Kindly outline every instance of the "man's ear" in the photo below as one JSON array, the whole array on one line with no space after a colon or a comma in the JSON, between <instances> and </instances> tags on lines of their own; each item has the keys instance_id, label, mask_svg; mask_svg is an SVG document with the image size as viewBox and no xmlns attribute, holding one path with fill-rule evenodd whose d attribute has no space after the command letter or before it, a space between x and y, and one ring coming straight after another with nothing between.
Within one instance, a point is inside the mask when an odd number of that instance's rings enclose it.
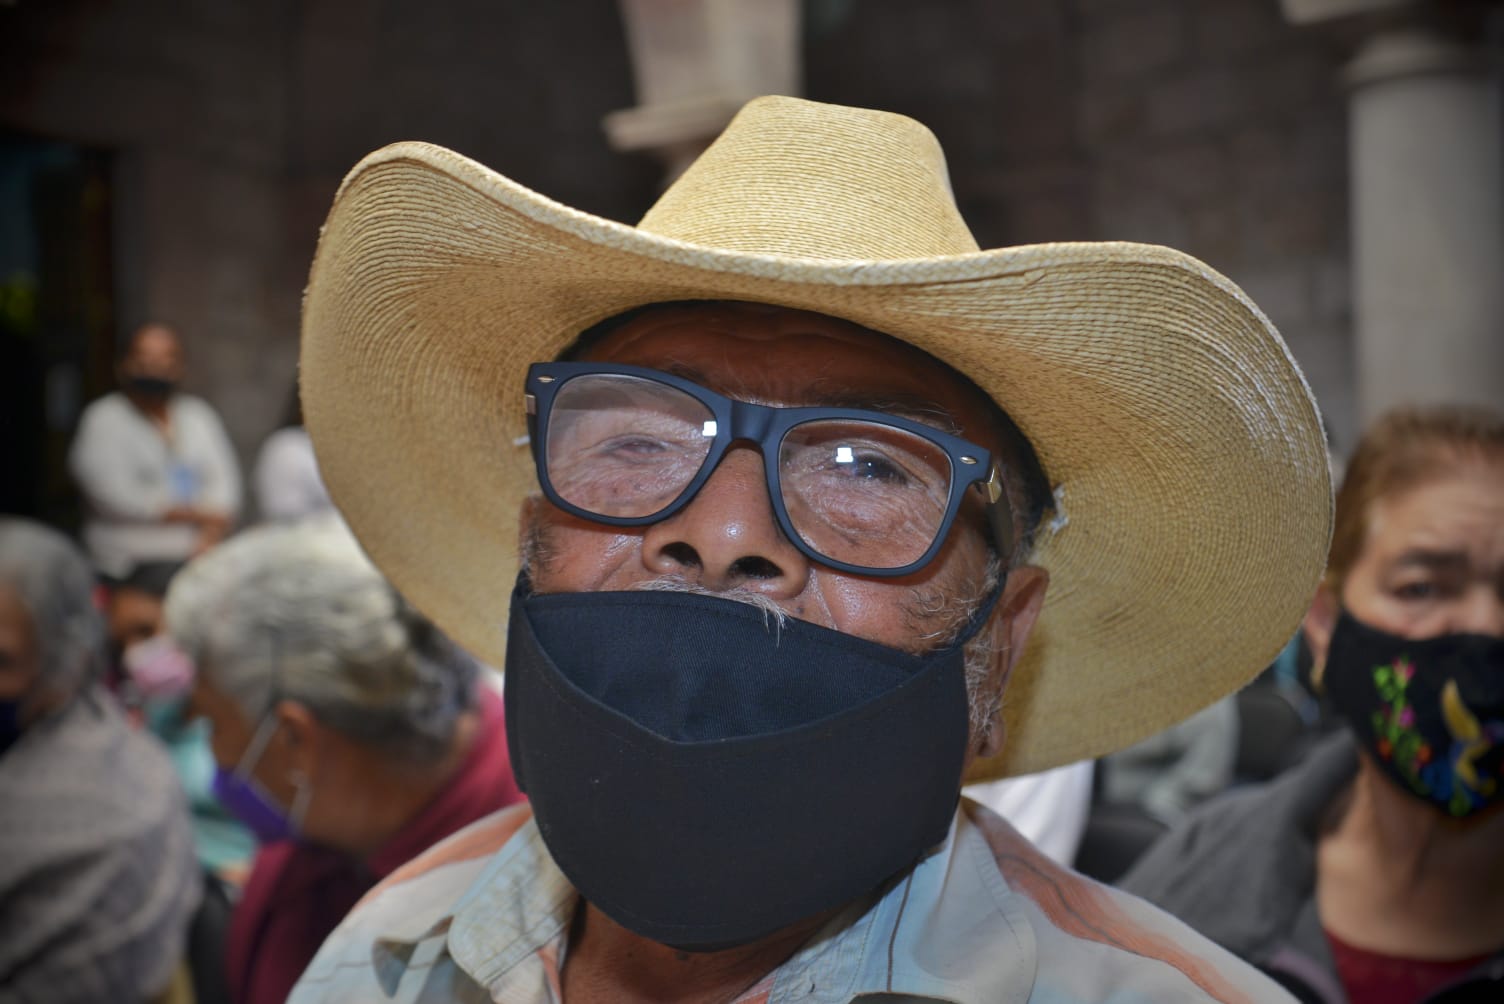
<instances>
[{"instance_id":1,"label":"man's ear","mask_svg":"<svg viewBox=\"0 0 1504 1004\"><path fill-rule=\"evenodd\" d=\"M1049 572L1040 566L1027 565L1011 570L999 606L1006 619L1006 635L1004 640L1008 657L1006 670L1009 674L1020 658L1041 612L1049 582Z\"/></svg>"},{"instance_id":2,"label":"man's ear","mask_svg":"<svg viewBox=\"0 0 1504 1004\"><path fill-rule=\"evenodd\" d=\"M1320 690L1331 637L1341 608L1336 594L1330 586L1324 583L1318 588L1302 624L1302 629L1313 659L1311 675L1313 685Z\"/></svg>"},{"instance_id":3,"label":"man's ear","mask_svg":"<svg viewBox=\"0 0 1504 1004\"><path fill-rule=\"evenodd\" d=\"M993 632L993 663L986 693L1001 695L1015 666L1021 657L1041 612L1049 581L1049 573L1040 566L1026 565L1011 570L989 629ZM1004 727L1000 713L989 722L986 733L978 738L977 755L984 758L992 756L1001 750L1004 738Z\"/></svg>"}]
</instances>

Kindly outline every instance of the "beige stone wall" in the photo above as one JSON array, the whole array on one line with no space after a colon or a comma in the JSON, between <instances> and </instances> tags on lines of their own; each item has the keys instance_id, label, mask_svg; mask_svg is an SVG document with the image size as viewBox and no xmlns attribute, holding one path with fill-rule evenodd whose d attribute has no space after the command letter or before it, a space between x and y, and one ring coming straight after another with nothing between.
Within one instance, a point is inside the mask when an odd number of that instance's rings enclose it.
<instances>
[{"instance_id":1,"label":"beige stone wall","mask_svg":"<svg viewBox=\"0 0 1504 1004\"><path fill-rule=\"evenodd\" d=\"M1285 24L1276 0L956 0L939 19L935 7L896 0L863 0L852 20L811 45L806 70L809 96L841 101L873 100L928 120L946 145L962 206L984 245L1071 239L1123 239L1171 245L1198 256L1245 287L1285 334L1316 390L1339 448L1352 442L1354 419L1348 260L1345 99L1338 78L1341 57L1323 39Z\"/></svg>"},{"instance_id":2,"label":"beige stone wall","mask_svg":"<svg viewBox=\"0 0 1504 1004\"><path fill-rule=\"evenodd\" d=\"M341 176L364 154L393 140L424 139L449 145L557 198L609 216L635 219L651 200L656 174L653 164L611 153L598 125L603 114L630 102L630 74L619 19L609 0L580 4L565 18L554 5L478 0L441 4L376 4L339 0L189 4L157 0L52 0L0 7L0 127L111 150L115 166L117 327L122 334L150 317L177 324L189 343L192 387L218 404L246 462L283 413L294 374L300 297L318 228Z\"/></svg>"},{"instance_id":3,"label":"beige stone wall","mask_svg":"<svg viewBox=\"0 0 1504 1004\"><path fill-rule=\"evenodd\" d=\"M173 319L193 342L196 384L221 406L247 456L280 415L295 360L298 301L318 224L341 174L364 153L394 139L423 138L450 145L559 200L618 219L633 220L651 202L660 167L646 157L612 153L601 128L603 115L635 104L620 16L608 0L559 5L496 0L380 5L341 0L185 4L154 0L24 2L0 9L0 126L112 148L116 153L118 324L123 329L151 316ZM1345 105L1336 77L1342 55L1281 20L1276 0L855 0L807 0L814 31L802 51L806 96L904 111L930 124L947 148L958 198L983 245L1066 239L1129 239L1173 244L1195 254L1245 286L1281 327L1314 383L1340 447L1350 442L1353 414L1346 232Z\"/></svg>"}]
</instances>

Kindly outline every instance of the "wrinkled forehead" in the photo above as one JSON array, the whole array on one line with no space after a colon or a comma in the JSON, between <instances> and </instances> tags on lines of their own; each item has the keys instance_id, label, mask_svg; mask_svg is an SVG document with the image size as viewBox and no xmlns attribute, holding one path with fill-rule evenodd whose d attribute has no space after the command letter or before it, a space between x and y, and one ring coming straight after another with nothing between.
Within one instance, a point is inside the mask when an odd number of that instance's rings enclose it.
<instances>
[{"instance_id":1,"label":"wrinkled forehead","mask_svg":"<svg viewBox=\"0 0 1504 1004\"><path fill-rule=\"evenodd\" d=\"M1432 555L1432 564L1449 555L1455 564L1473 560L1482 565L1504 564L1504 464L1462 463L1424 480L1370 501L1362 549L1382 560L1419 554Z\"/></svg>"},{"instance_id":2,"label":"wrinkled forehead","mask_svg":"<svg viewBox=\"0 0 1504 1004\"><path fill-rule=\"evenodd\" d=\"M644 366L669 372L728 396L761 404L863 408L916 419L990 446L998 406L967 378L919 349L890 336L832 316L775 306L734 302L656 305L636 311L615 325L609 322L582 338L570 358Z\"/></svg>"}]
</instances>

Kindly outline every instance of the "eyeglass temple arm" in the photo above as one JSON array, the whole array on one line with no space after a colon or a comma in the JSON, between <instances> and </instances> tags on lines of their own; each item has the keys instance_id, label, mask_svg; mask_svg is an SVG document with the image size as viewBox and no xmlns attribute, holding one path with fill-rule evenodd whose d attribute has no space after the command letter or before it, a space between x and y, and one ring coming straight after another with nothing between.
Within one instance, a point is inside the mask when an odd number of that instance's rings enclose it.
<instances>
[{"instance_id":1,"label":"eyeglass temple arm","mask_svg":"<svg viewBox=\"0 0 1504 1004\"><path fill-rule=\"evenodd\" d=\"M997 463L993 463L987 480L976 484L976 488L985 498L986 511L993 537L1000 558L1006 564L1011 562L1015 544L1013 512L1003 485L1001 468Z\"/></svg>"}]
</instances>

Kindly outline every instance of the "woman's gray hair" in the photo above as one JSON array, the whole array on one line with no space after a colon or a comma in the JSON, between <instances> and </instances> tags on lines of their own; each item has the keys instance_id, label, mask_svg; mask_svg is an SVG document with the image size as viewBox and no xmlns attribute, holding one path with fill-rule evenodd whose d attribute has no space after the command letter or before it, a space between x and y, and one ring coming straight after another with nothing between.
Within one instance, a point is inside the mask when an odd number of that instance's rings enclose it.
<instances>
[{"instance_id":1,"label":"woman's gray hair","mask_svg":"<svg viewBox=\"0 0 1504 1004\"><path fill-rule=\"evenodd\" d=\"M95 579L88 562L67 537L39 523L22 518L0 517L0 585L14 589L32 618L39 659L39 688L65 699L98 674L104 659L105 626L93 598Z\"/></svg>"},{"instance_id":2,"label":"woman's gray hair","mask_svg":"<svg viewBox=\"0 0 1504 1004\"><path fill-rule=\"evenodd\" d=\"M375 568L339 518L328 515L302 522L262 527L240 534L189 564L171 583L165 607L168 629L211 685L233 699L252 723L260 721L280 699L300 701L326 726L392 757L422 764L439 759L448 751L459 716L474 705L479 665L404 601Z\"/></svg>"}]
</instances>

